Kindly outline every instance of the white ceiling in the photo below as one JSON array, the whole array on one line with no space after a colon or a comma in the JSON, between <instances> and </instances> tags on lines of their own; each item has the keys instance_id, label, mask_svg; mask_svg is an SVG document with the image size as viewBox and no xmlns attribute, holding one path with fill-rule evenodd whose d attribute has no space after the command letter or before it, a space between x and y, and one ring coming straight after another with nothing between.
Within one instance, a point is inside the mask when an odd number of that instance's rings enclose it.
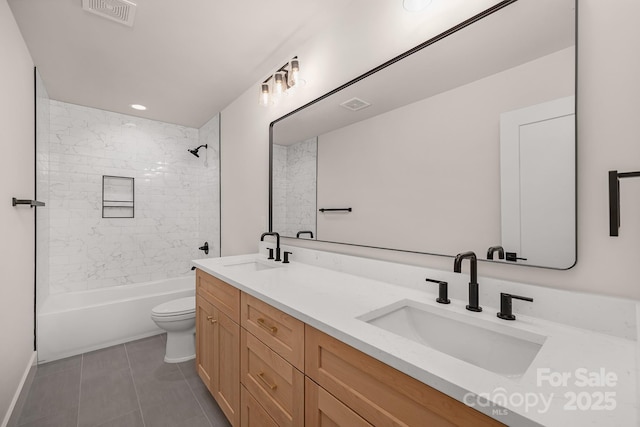
<instances>
[{"instance_id":1,"label":"white ceiling","mask_svg":"<svg viewBox=\"0 0 640 427\"><path fill-rule=\"evenodd\" d=\"M294 49L309 39L313 34L339 17L342 10L355 0L133 0L137 5L134 26L128 27L82 10L82 0L7 0L10 6L50 97L56 100L198 128L258 81L264 78L296 54ZM149 109L141 113L130 108L133 103L146 105Z\"/></svg>"}]
</instances>

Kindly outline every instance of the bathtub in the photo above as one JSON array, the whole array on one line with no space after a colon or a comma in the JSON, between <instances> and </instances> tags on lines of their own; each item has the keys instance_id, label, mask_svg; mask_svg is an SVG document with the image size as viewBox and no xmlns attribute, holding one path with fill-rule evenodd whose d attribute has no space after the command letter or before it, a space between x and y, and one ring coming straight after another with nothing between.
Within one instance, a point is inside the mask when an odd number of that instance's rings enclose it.
<instances>
[{"instance_id":1,"label":"bathtub","mask_svg":"<svg viewBox=\"0 0 640 427\"><path fill-rule=\"evenodd\" d=\"M190 276L144 283L77 292L52 294L47 297L40 308L37 317L37 351L39 363L50 361L158 334L163 332L150 318L151 309L159 304L170 300L195 295L195 275Z\"/></svg>"}]
</instances>

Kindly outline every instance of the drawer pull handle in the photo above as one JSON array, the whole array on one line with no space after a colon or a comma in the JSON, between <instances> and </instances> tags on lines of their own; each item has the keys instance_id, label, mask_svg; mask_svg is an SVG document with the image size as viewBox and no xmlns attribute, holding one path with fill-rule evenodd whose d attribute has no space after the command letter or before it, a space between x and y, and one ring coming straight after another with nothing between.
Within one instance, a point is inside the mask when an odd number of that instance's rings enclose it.
<instances>
[{"instance_id":1,"label":"drawer pull handle","mask_svg":"<svg viewBox=\"0 0 640 427\"><path fill-rule=\"evenodd\" d=\"M267 326L264 319L263 318L259 318L257 319L258 325L267 330L273 334L277 333L278 329L277 327L273 326Z\"/></svg>"},{"instance_id":2,"label":"drawer pull handle","mask_svg":"<svg viewBox=\"0 0 640 427\"><path fill-rule=\"evenodd\" d=\"M264 374L265 373L261 372L259 373L258 374L258 378L268 387L272 390L276 390L277 389L277 385L275 384L271 384L264 378Z\"/></svg>"},{"instance_id":3,"label":"drawer pull handle","mask_svg":"<svg viewBox=\"0 0 640 427\"><path fill-rule=\"evenodd\" d=\"M217 323L217 320L213 319L212 320L211 318L210 323L213 324Z\"/></svg>"},{"instance_id":4,"label":"drawer pull handle","mask_svg":"<svg viewBox=\"0 0 640 427\"><path fill-rule=\"evenodd\" d=\"M211 321L213 318L213 316L207 316L207 320Z\"/></svg>"}]
</instances>

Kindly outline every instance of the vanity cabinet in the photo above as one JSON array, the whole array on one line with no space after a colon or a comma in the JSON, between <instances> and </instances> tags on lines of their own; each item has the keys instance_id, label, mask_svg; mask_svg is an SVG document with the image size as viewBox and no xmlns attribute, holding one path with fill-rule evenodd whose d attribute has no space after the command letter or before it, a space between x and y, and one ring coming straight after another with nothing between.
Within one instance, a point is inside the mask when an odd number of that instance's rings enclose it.
<instances>
[{"instance_id":1,"label":"vanity cabinet","mask_svg":"<svg viewBox=\"0 0 640 427\"><path fill-rule=\"evenodd\" d=\"M236 427L240 426L240 329L239 322L240 300L240 290L208 274L198 270L196 276L196 363L198 374L205 384L232 426Z\"/></svg>"},{"instance_id":2,"label":"vanity cabinet","mask_svg":"<svg viewBox=\"0 0 640 427\"><path fill-rule=\"evenodd\" d=\"M305 332L305 372L307 376L355 413L374 426L488 426L502 426L503 424L375 359L344 343L307 325ZM323 419L322 415L330 415L330 410L340 414L346 420L348 416L344 410L339 411L337 404L320 391L315 398L318 403L310 409L315 412L315 418ZM329 423L320 425L338 425L344 427L369 424L351 424L351 421L341 422L334 418L334 424Z\"/></svg>"},{"instance_id":3,"label":"vanity cabinet","mask_svg":"<svg viewBox=\"0 0 640 427\"><path fill-rule=\"evenodd\" d=\"M198 373L234 427L300 427L439 426L503 426L499 422L417 380L302 322L264 302L199 270L197 276L197 367Z\"/></svg>"},{"instance_id":4,"label":"vanity cabinet","mask_svg":"<svg viewBox=\"0 0 640 427\"><path fill-rule=\"evenodd\" d=\"M304 367L304 323L250 295L241 293L241 381L250 402L243 402L241 406L249 408L251 398L256 401L279 427L298 427L304 425L304 375L301 371ZM261 427L261 425L243 421L243 427Z\"/></svg>"},{"instance_id":5,"label":"vanity cabinet","mask_svg":"<svg viewBox=\"0 0 640 427\"><path fill-rule=\"evenodd\" d=\"M346 406L336 398L307 377L305 383L305 427L374 427Z\"/></svg>"}]
</instances>

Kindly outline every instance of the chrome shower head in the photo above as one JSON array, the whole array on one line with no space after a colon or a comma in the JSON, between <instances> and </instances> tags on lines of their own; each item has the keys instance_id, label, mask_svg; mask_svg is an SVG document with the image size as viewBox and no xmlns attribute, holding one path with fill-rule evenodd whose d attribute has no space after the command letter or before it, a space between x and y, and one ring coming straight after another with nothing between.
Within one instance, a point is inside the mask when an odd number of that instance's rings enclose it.
<instances>
[{"instance_id":1,"label":"chrome shower head","mask_svg":"<svg viewBox=\"0 0 640 427\"><path fill-rule=\"evenodd\" d=\"M200 146L194 149L188 149L188 153L189 152L195 156L199 158L199 154L198 153L199 149L203 147L206 149L208 148L208 145L206 144L202 145L200 145Z\"/></svg>"}]
</instances>

